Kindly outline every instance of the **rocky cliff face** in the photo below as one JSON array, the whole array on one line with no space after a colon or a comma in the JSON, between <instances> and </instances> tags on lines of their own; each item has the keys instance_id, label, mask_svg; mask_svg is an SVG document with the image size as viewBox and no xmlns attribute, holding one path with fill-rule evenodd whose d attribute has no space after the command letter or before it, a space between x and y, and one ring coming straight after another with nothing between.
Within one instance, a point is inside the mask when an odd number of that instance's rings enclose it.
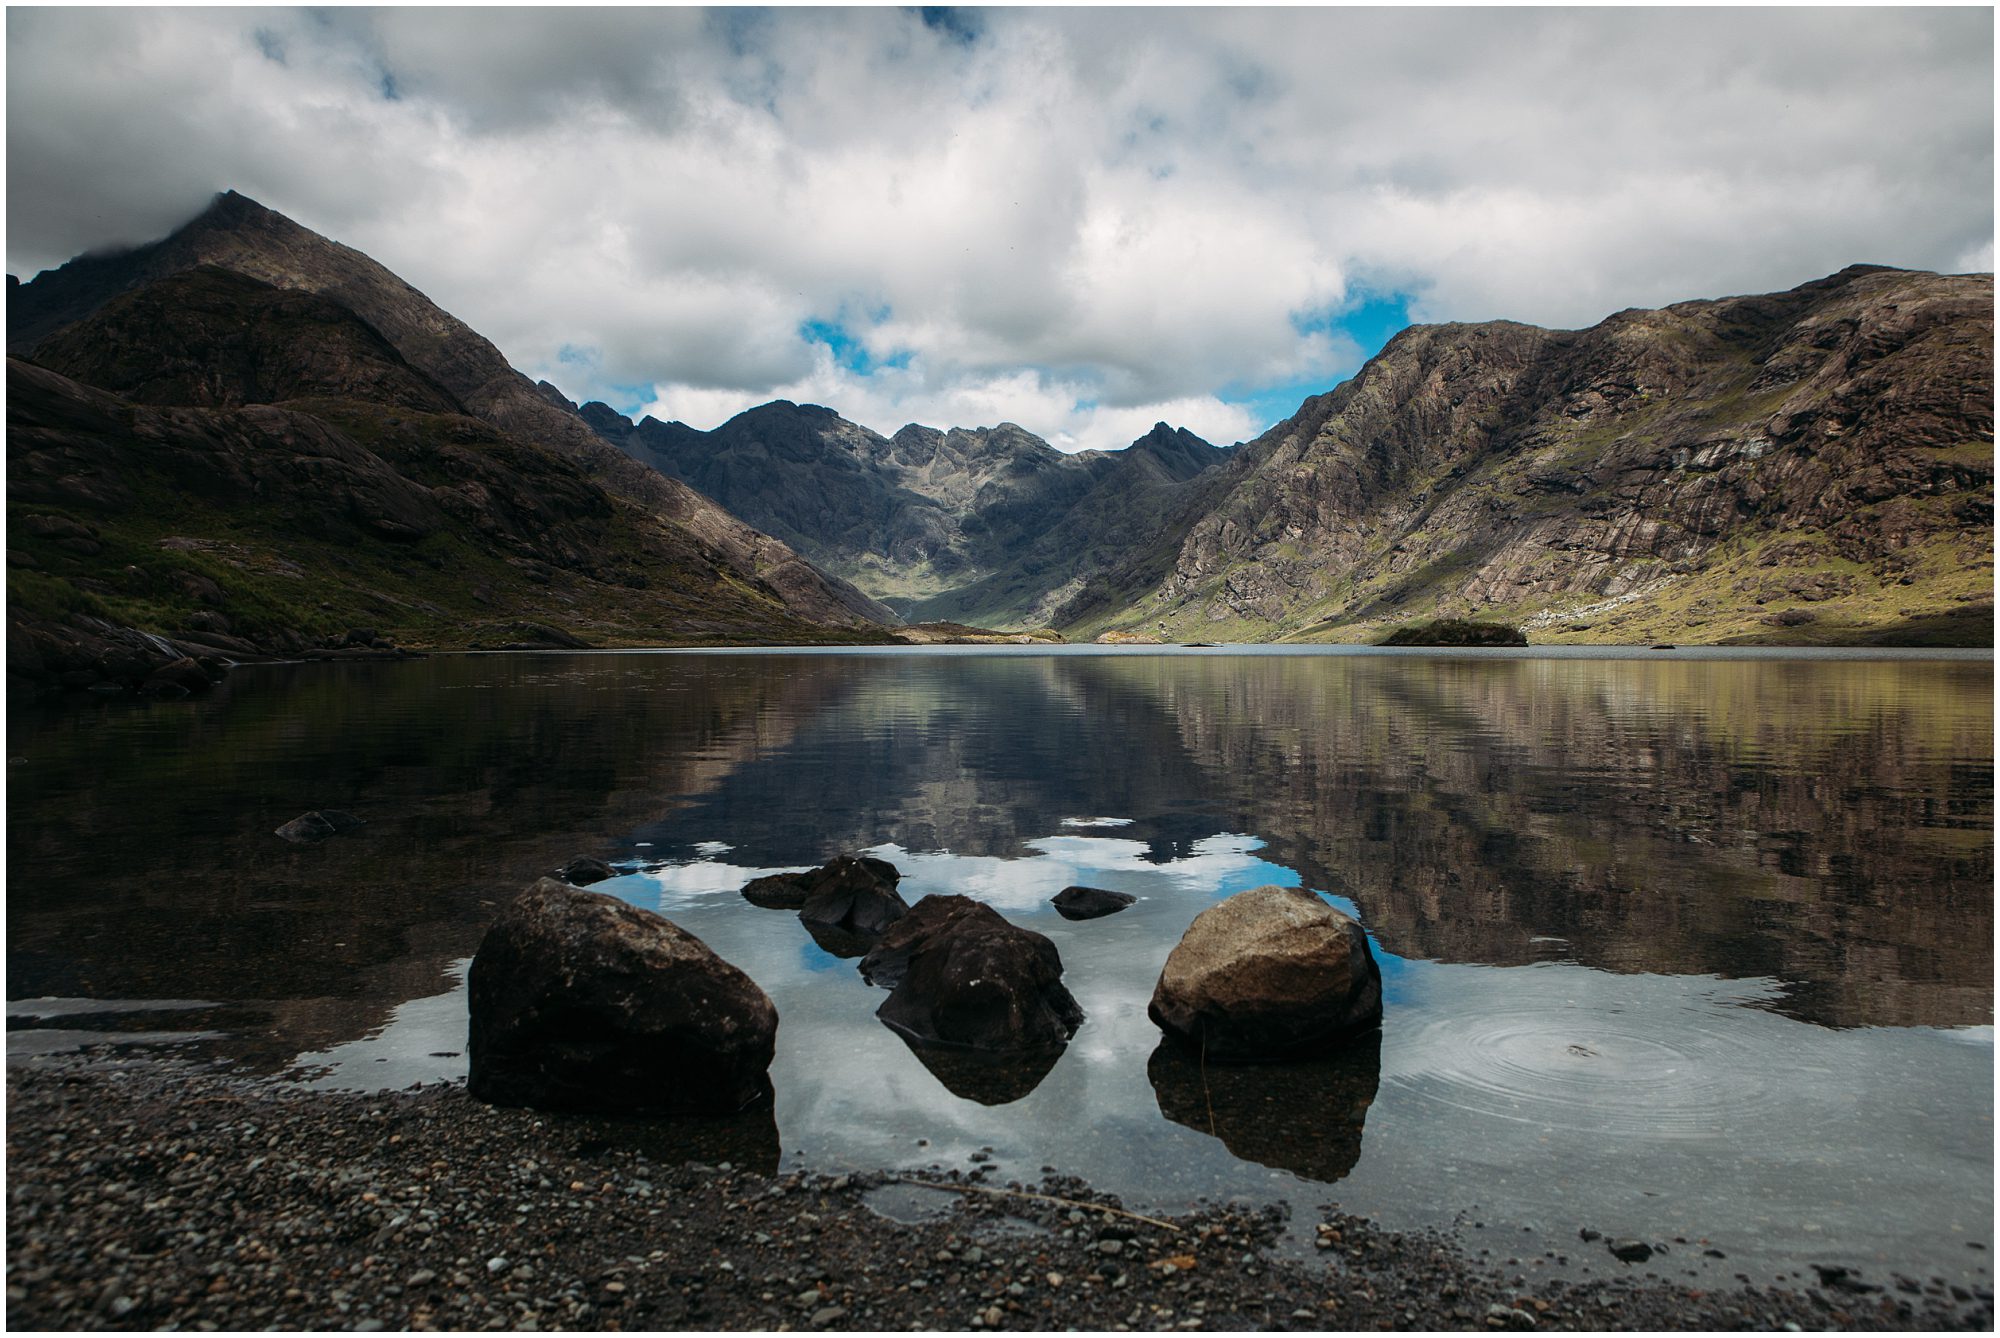
<instances>
[{"instance_id":1,"label":"rocky cliff face","mask_svg":"<svg viewBox=\"0 0 2000 1338\"><path fill-rule=\"evenodd\" d=\"M1248 446L1184 508L1172 534L1079 593L1060 619L1076 631L1124 627L1206 639L1369 639L1416 617L1481 616L1523 623L1538 640L1834 641L1933 635L1991 641L1993 410L1992 279L1856 267L1788 292L1620 313L1588 331L1562 332L1506 323L1411 328L1395 338L1362 372Z\"/></svg>"},{"instance_id":2,"label":"rocky cliff face","mask_svg":"<svg viewBox=\"0 0 2000 1338\"><path fill-rule=\"evenodd\" d=\"M1148 534L1190 481L1225 460L1229 453L1164 423L1125 451L1064 454L1016 425L945 431L911 424L887 438L843 419L831 409L780 401L748 411L710 432L647 418L636 424L598 403L578 411L606 440L707 495L885 602L912 621L960 621L999 627L1040 626L1085 579L1123 557L1136 538Z\"/></svg>"},{"instance_id":3,"label":"rocky cliff face","mask_svg":"<svg viewBox=\"0 0 2000 1338\"><path fill-rule=\"evenodd\" d=\"M701 552L714 576L778 590L793 617L857 627L889 620L892 615L843 581L829 580L781 543L748 527L708 499L607 447L592 429L509 366L497 348L371 258L319 235L232 191L219 196L204 214L160 242L117 255L80 257L9 292L9 353L34 359L44 342L125 294L154 281L205 267L219 268L297 294L316 296L359 317L407 363L470 414L516 438L569 458L622 506L634 507L683 532L688 550ZM266 396L282 389L282 383L259 391Z\"/></svg>"}]
</instances>

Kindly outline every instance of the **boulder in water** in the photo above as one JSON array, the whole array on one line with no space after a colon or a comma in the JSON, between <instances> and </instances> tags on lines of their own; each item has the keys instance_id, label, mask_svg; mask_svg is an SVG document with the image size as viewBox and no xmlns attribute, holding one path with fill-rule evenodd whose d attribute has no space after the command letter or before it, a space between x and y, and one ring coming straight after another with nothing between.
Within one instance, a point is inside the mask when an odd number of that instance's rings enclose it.
<instances>
[{"instance_id":1,"label":"boulder in water","mask_svg":"<svg viewBox=\"0 0 2000 1338\"><path fill-rule=\"evenodd\" d=\"M816 870L798 876L806 892L799 910L800 919L809 925L869 937L879 935L909 912L909 906L895 889L901 875L891 864L874 857L842 855Z\"/></svg>"},{"instance_id":2,"label":"boulder in water","mask_svg":"<svg viewBox=\"0 0 2000 1338\"><path fill-rule=\"evenodd\" d=\"M985 904L964 896L928 896L886 931L859 965L865 979L893 990L876 1014L888 1025L915 1041L988 1051L1013 1052L1063 1047L1083 1019L1082 1010L1061 982L1062 966L1056 947L1045 936L1014 926Z\"/></svg>"},{"instance_id":3,"label":"boulder in water","mask_svg":"<svg viewBox=\"0 0 2000 1338\"><path fill-rule=\"evenodd\" d=\"M469 1092L492 1104L603 1112L728 1113L767 1099L778 1017L770 998L747 976L667 918L616 899L543 878L509 905L482 941L469 972Z\"/></svg>"},{"instance_id":4,"label":"boulder in water","mask_svg":"<svg viewBox=\"0 0 2000 1338\"><path fill-rule=\"evenodd\" d=\"M1063 918L1074 921L1098 918L1115 913L1135 903L1137 899L1134 895L1103 889L1080 886L1067 887L1051 899L1051 903Z\"/></svg>"},{"instance_id":5,"label":"boulder in water","mask_svg":"<svg viewBox=\"0 0 2000 1338\"><path fill-rule=\"evenodd\" d=\"M1212 1061L1252 1061L1291 1057L1332 1048L1345 1039L1380 1025L1382 1007L1379 969L1363 931L1355 921L1305 889L1265 886L1236 894L1200 913L1170 954L1157 983L1147 1014L1162 1030L1199 1048Z\"/></svg>"},{"instance_id":6,"label":"boulder in water","mask_svg":"<svg viewBox=\"0 0 2000 1338\"><path fill-rule=\"evenodd\" d=\"M551 875L558 880L573 886L582 887L618 876L617 871L603 861L594 858L578 856Z\"/></svg>"}]
</instances>

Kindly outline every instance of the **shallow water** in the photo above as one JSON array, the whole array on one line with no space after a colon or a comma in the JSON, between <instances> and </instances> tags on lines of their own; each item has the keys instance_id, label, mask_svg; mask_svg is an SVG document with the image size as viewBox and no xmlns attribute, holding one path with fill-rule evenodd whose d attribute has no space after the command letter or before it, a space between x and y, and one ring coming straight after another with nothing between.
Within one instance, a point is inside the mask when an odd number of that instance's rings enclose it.
<instances>
[{"instance_id":1,"label":"shallow water","mask_svg":"<svg viewBox=\"0 0 2000 1338\"><path fill-rule=\"evenodd\" d=\"M418 663L240 671L212 701L14 716L10 740L9 996L100 1002L10 1007L10 1025L146 1031L328 1086L396 1086L463 1073L462 967L501 898L577 853L613 859L627 874L598 888L665 912L763 984L781 1014L774 1111L702 1139L753 1165L960 1167L989 1147L1002 1182L1057 1165L1141 1205L1180 1208L1198 1196L1286 1197L1307 1240L1314 1206L1334 1201L1394 1225L1456 1225L1511 1272L1625 1273L1580 1227L1672 1245L1641 1272L1766 1280L1819 1261L1984 1282L1992 1197L1992 668L1989 658L1755 654L1299 654L791 653L438 657ZM750 908L735 892L759 873L814 864L842 849L872 849L904 870L903 893L967 892L1056 942L1087 1023L1047 1071L971 1067L916 1053L872 1017L881 996L784 913ZM1262 883L1305 884L1362 919L1384 968L1387 1018L1378 1044L1320 1064L1205 1071L1160 1048L1144 1009L1163 956L1201 907ZM288 847L271 829L317 806L352 810L369 825L313 848ZM1046 900L1073 882L1133 892L1135 906L1098 921L1065 922Z\"/></svg>"}]
</instances>

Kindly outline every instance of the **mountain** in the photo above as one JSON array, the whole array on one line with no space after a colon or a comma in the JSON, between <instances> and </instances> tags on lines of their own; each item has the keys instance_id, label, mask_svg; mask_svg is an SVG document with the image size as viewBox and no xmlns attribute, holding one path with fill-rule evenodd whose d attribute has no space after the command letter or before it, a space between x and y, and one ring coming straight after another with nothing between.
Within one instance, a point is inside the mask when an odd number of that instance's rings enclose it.
<instances>
[{"instance_id":1,"label":"mountain","mask_svg":"<svg viewBox=\"0 0 2000 1338\"><path fill-rule=\"evenodd\" d=\"M912 621L957 621L1004 627L1045 626L1074 589L1121 557L1134 540L1155 530L1191 481L1226 460L1230 452L1162 423L1125 450L1064 453L1014 424L944 431L912 424L885 438L823 407L779 401L746 411L710 432L646 417L636 424L598 402L577 410L607 441L665 474L684 482L868 592Z\"/></svg>"},{"instance_id":2,"label":"mountain","mask_svg":"<svg viewBox=\"0 0 2000 1338\"><path fill-rule=\"evenodd\" d=\"M789 549L752 529L694 491L634 463L606 445L581 419L557 406L509 364L495 346L367 255L325 238L233 191L219 195L203 214L161 241L120 253L82 256L9 290L8 352L32 358L43 341L144 284L208 265L290 291L320 296L351 312L385 339L407 362L457 399L466 412L511 435L569 457L622 503L637 506L685 533L688 547L716 577L778 589L793 614L809 621L861 626L893 620L887 611L844 582L828 580Z\"/></svg>"},{"instance_id":3,"label":"mountain","mask_svg":"<svg viewBox=\"0 0 2000 1338\"><path fill-rule=\"evenodd\" d=\"M145 254L78 261L17 290L9 309L19 335L8 368L9 690L132 684L182 653L218 661L397 643L420 646L882 641L886 611L694 493L624 458L526 384L533 411L504 376L476 381L464 371L497 351L432 307L436 341L410 334L421 297L404 300L398 341L343 300L353 286L282 286L246 272L288 273L259 246L230 250L232 218L292 239L295 253L327 262L308 281L342 265L371 280L380 268L271 214L228 201ZM204 251L258 266L191 260Z\"/></svg>"},{"instance_id":4,"label":"mountain","mask_svg":"<svg viewBox=\"0 0 2000 1338\"><path fill-rule=\"evenodd\" d=\"M1081 590L1058 625L1073 635L1125 629L1199 640L1372 640L1395 624L1437 616L1496 618L1525 626L1536 640L1991 643L1993 575L1993 288L1991 275L1944 276L1860 265L1787 292L1622 312L1585 331L1553 331L1509 322L1410 327L1352 378L1247 445L1222 470L1198 479L1173 524Z\"/></svg>"}]
</instances>

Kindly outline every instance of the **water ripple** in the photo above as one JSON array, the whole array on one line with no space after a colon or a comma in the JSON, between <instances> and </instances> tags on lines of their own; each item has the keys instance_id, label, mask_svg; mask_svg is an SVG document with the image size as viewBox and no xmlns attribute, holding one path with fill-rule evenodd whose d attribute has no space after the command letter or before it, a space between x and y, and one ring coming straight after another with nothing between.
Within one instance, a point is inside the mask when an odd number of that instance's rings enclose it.
<instances>
[{"instance_id":1,"label":"water ripple","mask_svg":"<svg viewBox=\"0 0 2000 1338\"><path fill-rule=\"evenodd\" d=\"M1757 1118L1779 1105L1780 1087L1773 1082L1772 1059L1756 1041L1701 1007L1652 1012L1549 1012L1544 1005L1429 1022L1404 1041L1416 1067L1386 1080L1418 1098L1487 1116L1548 1127L1597 1133L1714 1137L1721 1128Z\"/></svg>"}]
</instances>

